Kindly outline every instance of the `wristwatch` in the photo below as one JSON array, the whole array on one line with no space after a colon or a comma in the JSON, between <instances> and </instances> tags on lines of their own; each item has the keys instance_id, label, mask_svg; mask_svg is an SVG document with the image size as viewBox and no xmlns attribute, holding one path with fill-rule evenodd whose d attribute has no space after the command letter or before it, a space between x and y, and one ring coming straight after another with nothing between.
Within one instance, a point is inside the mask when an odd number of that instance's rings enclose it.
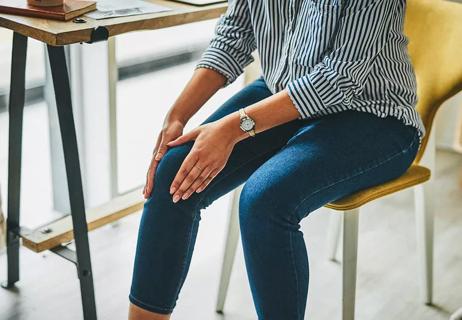
<instances>
[{"instance_id":1,"label":"wristwatch","mask_svg":"<svg viewBox=\"0 0 462 320\"><path fill-rule=\"evenodd\" d=\"M252 118L247 115L243 107L239 109L240 121L240 128L245 132L249 133L250 136L254 137L256 133L255 132L255 122Z\"/></svg>"}]
</instances>

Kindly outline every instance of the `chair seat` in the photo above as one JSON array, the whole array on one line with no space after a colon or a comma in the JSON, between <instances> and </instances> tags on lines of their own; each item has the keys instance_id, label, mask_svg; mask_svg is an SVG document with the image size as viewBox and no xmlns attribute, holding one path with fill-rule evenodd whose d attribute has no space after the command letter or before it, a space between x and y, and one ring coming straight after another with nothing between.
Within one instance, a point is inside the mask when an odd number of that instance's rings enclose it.
<instances>
[{"instance_id":1,"label":"chair seat","mask_svg":"<svg viewBox=\"0 0 462 320\"><path fill-rule=\"evenodd\" d=\"M412 165L403 175L393 180L391 180L383 184L359 191L353 194L327 204L325 207L340 211L351 210L359 207L373 200L396 192L412 186L420 184L430 179L431 172L428 168L418 165Z\"/></svg>"}]
</instances>

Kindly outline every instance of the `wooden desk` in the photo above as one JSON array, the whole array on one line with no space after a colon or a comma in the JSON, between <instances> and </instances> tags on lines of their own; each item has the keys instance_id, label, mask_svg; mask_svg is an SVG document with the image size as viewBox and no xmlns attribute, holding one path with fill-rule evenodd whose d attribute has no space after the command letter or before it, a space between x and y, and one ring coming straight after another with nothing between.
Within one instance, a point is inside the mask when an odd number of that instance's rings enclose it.
<instances>
[{"instance_id":1,"label":"wooden desk","mask_svg":"<svg viewBox=\"0 0 462 320\"><path fill-rule=\"evenodd\" d=\"M88 236L88 231L115 220L141 208L142 203L137 197L139 193L125 195L109 204L88 211L87 217L82 187L82 182L72 105L68 71L63 45L85 42L106 41L109 37L133 31L157 29L216 18L226 10L227 3L199 7L162 0L149 0L174 9L167 12L101 20L95 20L85 17L86 23L62 22L4 14L0 14L0 26L14 31L13 42L9 108L9 148L8 171L7 244L7 281L1 285L6 289L12 288L19 279L19 249L21 237L25 246L37 252L48 249L76 265L80 283L84 320L97 319ZM36 39L47 44L63 147L71 210L70 216L48 224L49 227L42 227L35 230L28 230L20 225L20 195L22 132L24 103L27 44L28 37ZM75 239L76 251L71 250L62 243Z\"/></svg>"},{"instance_id":2,"label":"wooden desk","mask_svg":"<svg viewBox=\"0 0 462 320\"><path fill-rule=\"evenodd\" d=\"M216 18L226 10L227 4L218 4L206 6L193 6L170 1L160 0L150 0L150 2L174 9L166 12L99 20L95 20L90 18L84 17L87 23L62 22L53 20L33 18L28 17L0 14L0 26L11 30L27 37L33 38L43 42L49 45L56 46L82 42L89 42L102 40L101 37L107 34L106 38L133 31L158 29Z\"/></svg>"}]
</instances>

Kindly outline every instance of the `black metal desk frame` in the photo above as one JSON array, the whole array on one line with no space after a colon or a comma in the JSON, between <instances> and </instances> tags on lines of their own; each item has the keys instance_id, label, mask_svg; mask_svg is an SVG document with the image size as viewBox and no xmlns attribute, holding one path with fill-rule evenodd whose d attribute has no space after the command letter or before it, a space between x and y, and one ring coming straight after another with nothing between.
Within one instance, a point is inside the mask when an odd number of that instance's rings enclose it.
<instances>
[{"instance_id":1,"label":"black metal desk frame","mask_svg":"<svg viewBox=\"0 0 462 320\"><path fill-rule=\"evenodd\" d=\"M93 279L88 237L88 232L77 141L72 107L70 85L64 47L47 45L47 49L53 82L64 155L75 243L75 252L62 244L50 250L76 265L80 286L84 320L97 320ZM9 108L9 145L8 168L8 196L7 219L7 279L1 286L5 288L12 288L19 279L19 255L21 230L20 219L20 194L21 172L23 116L25 97L25 82L27 47L28 37L15 32L13 38ZM108 30L103 27L98 27L93 31L90 43L108 39Z\"/></svg>"}]
</instances>

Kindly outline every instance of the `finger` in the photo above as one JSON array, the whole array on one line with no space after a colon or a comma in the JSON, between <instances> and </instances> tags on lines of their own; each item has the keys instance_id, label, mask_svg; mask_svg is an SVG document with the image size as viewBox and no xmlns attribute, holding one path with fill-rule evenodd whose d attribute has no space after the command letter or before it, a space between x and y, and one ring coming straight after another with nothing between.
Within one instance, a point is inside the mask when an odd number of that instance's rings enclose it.
<instances>
[{"instance_id":1,"label":"finger","mask_svg":"<svg viewBox=\"0 0 462 320\"><path fill-rule=\"evenodd\" d=\"M148 198L146 196L146 192L149 179L148 176L149 178L149 173L150 167L149 167L146 175L145 184L143 188L142 195L143 193L144 198Z\"/></svg>"},{"instance_id":2,"label":"finger","mask_svg":"<svg viewBox=\"0 0 462 320\"><path fill-rule=\"evenodd\" d=\"M148 178L146 186L145 195L146 198L150 196L153 188L154 182L154 178L156 170L158 163L159 162L154 159L152 159L150 168L148 172Z\"/></svg>"},{"instance_id":3,"label":"finger","mask_svg":"<svg viewBox=\"0 0 462 320\"><path fill-rule=\"evenodd\" d=\"M166 145L169 147L171 147L179 145L184 143L190 140L190 139L188 134L183 134L185 135L180 135L180 136L173 140L168 142Z\"/></svg>"},{"instance_id":4,"label":"finger","mask_svg":"<svg viewBox=\"0 0 462 320\"><path fill-rule=\"evenodd\" d=\"M166 151L167 147L165 145L161 145L163 146L160 146L158 151L157 151L155 155L155 159L156 161L160 161Z\"/></svg>"},{"instance_id":5,"label":"finger","mask_svg":"<svg viewBox=\"0 0 462 320\"><path fill-rule=\"evenodd\" d=\"M147 193L149 181L152 180L153 176L150 179L151 175L150 172L152 171L151 166L152 168L153 159L155 154L156 154L160 144L161 144L163 135L162 132L158 134L157 137L154 149L153 150L153 156L151 159L146 176L146 180L145 185L142 192L144 197L146 198L148 197L148 193ZM152 190L152 185L151 188Z\"/></svg>"},{"instance_id":6,"label":"finger","mask_svg":"<svg viewBox=\"0 0 462 320\"><path fill-rule=\"evenodd\" d=\"M148 190L150 189L150 184L149 179L147 176L145 187L144 185L143 195L146 200L149 197L150 193Z\"/></svg>"},{"instance_id":7,"label":"finger","mask_svg":"<svg viewBox=\"0 0 462 320\"><path fill-rule=\"evenodd\" d=\"M185 196L184 200L189 198L191 194L193 194L197 188L201 185L210 174L212 171L212 167L208 166L200 172L199 176L197 177L191 185L185 192Z\"/></svg>"},{"instance_id":8,"label":"finger","mask_svg":"<svg viewBox=\"0 0 462 320\"><path fill-rule=\"evenodd\" d=\"M218 169L214 169L216 170L212 170L212 171L210 174L196 190L197 193L202 192L209 184L218 174L221 171Z\"/></svg>"},{"instance_id":9,"label":"finger","mask_svg":"<svg viewBox=\"0 0 462 320\"><path fill-rule=\"evenodd\" d=\"M197 161L198 161L198 157L195 153L190 151L190 152L185 158L183 162L171 183L170 188L170 194L172 194L178 190L180 186L184 179Z\"/></svg>"},{"instance_id":10,"label":"finger","mask_svg":"<svg viewBox=\"0 0 462 320\"><path fill-rule=\"evenodd\" d=\"M170 141L166 144L169 148L170 147L182 144L188 141L193 140L196 136L196 131L194 130L192 131L187 133L179 136L175 139L171 141Z\"/></svg>"},{"instance_id":11,"label":"finger","mask_svg":"<svg viewBox=\"0 0 462 320\"><path fill-rule=\"evenodd\" d=\"M175 198L176 194L177 195L182 198L181 199L185 200L187 195L186 192L192 184L199 176L203 169L199 169L199 167L197 166L192 166L194 167L190 170L181 184L178 189L173 196Z\"/></svg>"},{"instance_id":12,"label":"finger","mask_svg":"<svg viewBox=\"0 0 462 320\"><path fill-rule=\"evenodd\" d=\"M164 139L162 138L158 146L157 146L154 158L157 161L159 161L162 157L166 151L167 147L164 142Z\"/></svg>"},{"instance_id":13,"label":"finger","mask_svg":"<svg viewBox=\"0 0 462 320\"><path fill-rule=\"evenodd\" d=\"M156 155L160 145L162 144L163 137L164 135L161 130L161 132L158 135L156 141L155 146L152 153L153 157Z\"/></svg>"},{"instance_id":14,"label":"finger","mask_svg":"<svg viewBox=\"0 0 462 320\"><path fill-rule=\"evenodd\" d=\"M145 198L147 198L150 192L149 190L151 189L151 180L152 164L154 160L152 158L151 160L146 177L146 181L144 194Z\"/></svg>"}]
</instances>

